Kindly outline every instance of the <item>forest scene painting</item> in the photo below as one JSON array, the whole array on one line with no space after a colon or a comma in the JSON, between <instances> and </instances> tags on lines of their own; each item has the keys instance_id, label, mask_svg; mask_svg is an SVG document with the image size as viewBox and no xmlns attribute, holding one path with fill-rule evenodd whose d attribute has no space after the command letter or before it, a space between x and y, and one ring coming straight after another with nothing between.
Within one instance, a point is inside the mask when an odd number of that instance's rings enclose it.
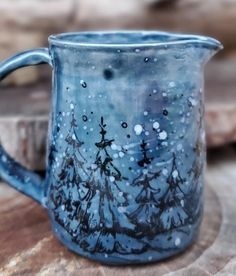
<instances>
[{"instance_id":1,"label":"forest scene painting","mask_svg":"<svg viewBox=\"0 0 236 276\"><path fill-rule=\"evenodd\" d=\"M201 171L201 163L200 158L196 158L188 174L193 180L190 186L186 186L186 180L178 166L180 158L176 153L172 153L167 164L168 168L162 169L155 167L156 157L150 149L150 143L144 136L136 147L138 151L138 158L129 157L127 147L117 146L116 140L109 131L109 127L105 118L101 115L98 125L97 141L93 145L93 151L90 155L91 160L87 160L86 141L80 138L78 128L78 121L73 109L71 113L69 130L64 139L66 146L60 163L58 163L59 168L54 176L54 181L51 196L55 220L70 236L72 241L85 251L90 253L94 252L108 254L112 253L127 254L140 254L150 249L167 250L174 246L178 246L181 242L179 238L171 242L171 233L179 229L186 235L189 234L187 226L196 222L201 214L201 205L198 200L201 189L198 184L200 175L196 170ZM127 156L133 165L125 169L121 167L113 151L118 148L120 157ZM168 233L171 246L167 248L158 247L159 236ZM54 161L57 154L56 146L52 146L50 153L50 159ZM86 122L87 118L83 117L82 121ZM121 127L126 128L124 121ZM133 172L133 178L129 177ZM123 173L128 170L129 174Z\"/></svg>"}]
</instances>

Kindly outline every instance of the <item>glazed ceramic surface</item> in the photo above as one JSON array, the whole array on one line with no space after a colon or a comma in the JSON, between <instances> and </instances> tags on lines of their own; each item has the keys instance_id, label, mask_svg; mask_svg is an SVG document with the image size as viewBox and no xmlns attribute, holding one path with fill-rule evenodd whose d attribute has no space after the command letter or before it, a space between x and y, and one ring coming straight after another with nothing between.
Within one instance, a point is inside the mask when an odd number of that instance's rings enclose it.
<instances>
[{"instance_id":1,"label":"glazed ceramic surface","mask_svg":"<svg viewBox=\"0 0 236 276\"><path fill-rule=\"evenodd\" d=\"M16 163L1 148L1 161L0 168L1 176L13 186L41 203L48 211L54 232L63 244L78 254L110 264L151 262L165 258L183 250L196 238L201 220L203 207L203 182L205 158L205 138L203 116L203 73L204 65L221 46L219 42L210 38L155 32L105 32L101 33L80 33L51 36L49 49L38 49L20 54L1 64L0 73L1 79L18 67L48 62L53 68L53 81L52 104L48 144L47 172L46 179L42 180Z\"/></svg>"}]
</instances>

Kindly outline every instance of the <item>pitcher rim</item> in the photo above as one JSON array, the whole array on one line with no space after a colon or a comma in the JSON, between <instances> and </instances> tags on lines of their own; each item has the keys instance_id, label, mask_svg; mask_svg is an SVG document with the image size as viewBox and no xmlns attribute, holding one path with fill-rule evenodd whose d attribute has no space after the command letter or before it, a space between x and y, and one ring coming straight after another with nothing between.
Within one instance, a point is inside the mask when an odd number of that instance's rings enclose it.
<instances>
[{"instance_id":1,"label":"pitcher rim","mask_svg":"<svg viewBox=\"0 0 236 276\"><path fill-rule=\"evenodd\" d=\"M176 32L168 32L153 30L148 31L140 30L116 30L114 31L92 31L70 32L66 32L57 34L53 34L49 36L48 40L51 45L69 47L82 47L115 48L135 48L158 47L165 47L178 45L191 44L199 44L206 47L217 50L223 49L223 45L218 40L208 36L189 34L180 33ZM171 41L155 41L155 39L151 42L133 42L131 41L123 43L122 42L108 43L104 42L100 43L96 42L96 38L95 37L94 42L74 41L69 38L75 36L93 36L118 35L123 35L130 36L131 40L133 36L138 35L142 38L153 35L154 36L165 37L171 39Z\"/></svg>"}]
</instances>

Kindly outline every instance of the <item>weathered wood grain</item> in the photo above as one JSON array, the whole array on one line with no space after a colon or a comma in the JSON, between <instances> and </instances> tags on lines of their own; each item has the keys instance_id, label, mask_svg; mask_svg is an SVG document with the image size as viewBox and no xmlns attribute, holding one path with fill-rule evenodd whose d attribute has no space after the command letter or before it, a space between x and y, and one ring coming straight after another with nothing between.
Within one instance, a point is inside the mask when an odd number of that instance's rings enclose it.
<instances>
[{"instance_id":1,"label":"weathered wood grain","mask_svg":"<svg viewBox=\"0 0 236 276\"><path fill-rule=\"evenodd\" d=\"M45 159L47 135L48 123L48 117L50 102L50 85L41 84L43 85L36 85L33 87L7 88L2 88L0 96L0 138L1 142L9 153L12 156L19 162L29 168L40 171L45 169Z\"/></svg>"},{"instance_id":2,"label":"weathered wood grain","mask_svg":"<svg viewBox=\"0 0 236 276\"><path fill-rule=\"evenodd\" d=\"M75 17L75 21L78 26L83 29L99 29L103 28L116 29L124 28L139 29L162 29L170 31L177 31L193 33L198 33L215 37L222 41L227 50L235 49L236 35L236 28L234 28L236 20L236 4L234 0L146 0L137 1L133 0L123 0L119 1L114 5L112 1L108 0L87 0L78 2L78 11Z\"/></svg>"},{"instance_id":3,"label":"weathered wood grain","mask_svg":"<svg viewBox=\"0 0 236 276\"><path fill-rule=\"evenodd\" d=\"M74 11L77 4L77 0L49 0L45 1L39 0L0 0L0 60L6 59L17 52L32 48L46 46L48 46L47 39L50 34L55 33L69 31L70 27L73 23L74 19ZM23 69L19 70L7 78L4 82L7 84L22 84L31 83L39 79L40 75L40 70L37 66L30 69Z\"/></svg>"},{"instance_id":4,"label":"weathered wood grain","mask_svg":"<svg viewBox=\"0 0 236 276\"><path fill-rule=\"evenodd\" d=\"M209 63L206 69L206 127L207 141L208 147L221 146L225 144L235 142L236 140L236 95L235 91L236 85L236 60L233 59L229 60L213 62Z\"/></svg>"},{"instance_id":5,"label":"weathered wood grain","mask_svg":"<svg viewBox=\"0 0 236 276\"><path fill-rule=\"evenodd\" d=\"M205 213L199 237L196 243L183 253L175 257L165 261L149 265L118 267L110 267L101 265L78 256L70 252L53 237L45 210L24 196L17 193L3 184L0 185L0 275L4 276L39 275L47 276L56 275L64 275L117 276L115 275L124 276L181 275L193 276L216 275L236 275L236 238L235 234L236 228L236 209L235 205L236 197L236 187L234 184L236 180L236 175L235 171L236 163L236 150L231 148L227 151L231 154L231 158L222 160L222 152L219 152L217 159L214 155L213 161L208 167L207 174L207 182L205 194Z\"/></svg>"}]
</instances>

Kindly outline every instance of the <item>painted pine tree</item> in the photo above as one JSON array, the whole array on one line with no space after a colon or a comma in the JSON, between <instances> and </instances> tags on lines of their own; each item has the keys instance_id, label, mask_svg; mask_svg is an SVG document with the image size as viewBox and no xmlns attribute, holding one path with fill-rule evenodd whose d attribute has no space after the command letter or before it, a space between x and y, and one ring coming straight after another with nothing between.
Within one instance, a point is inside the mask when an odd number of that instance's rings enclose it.
<instances>
[{"instance_id":1,"label":"painted pine tree","mask_svg":"<svg viewBox=\"0 0 236 276\"><path fill-rule=\"evenodd\" d=\"M179 171L177 167L176 156L173 154L173 158L171 171L167 179L167 189L166 191L160 200L159 205L161 210L160 217L160 223L162 231L171 230L176 228L185 224L188 218L188 214L185 209L184 202L185 197L185 193L182 187L184 180L181 176Z\"/></svg>"},{"instance_id":2,"label":"painted pine tree","mask_svg":"<svg viewBox=\"0 0 236 276\"><path fill-rule=\"evenodd\" d=\"M203 172L204 168L205 152L205 146L202 137L201 133L202 129L202 120L200 120L200 126L199 126L195 145L193 149L194 153L194 160L190 170L189 170L188 174L191 181L189 190L186 196L186 198L184 204L185 205L187 210L188 210L189 217L188 219L189 223L193 223L197 221L201 215L203 210L202 209L202 202L201 200L202 196L201 196L203 188Z\"/></svg>"},{"instance_id":3,"label":"painted pine tree","mask_svg":"<svg viewBox=\"0 0 236 276\"><path fill-rule=\"evenodd\" d=\"M82 222L83 231L77 241L84 250L90 252L104 252L109 253L116 252L123 253L132 252L133 248L143 250L144 245L135 239L135 225L130 222L126 213L126 209L128 202L127 197L128 195L122 190L120 186L124 178L119 170L115 165L109 150L115 139L106 139L107 134L106 125L102 116L99 126L101 138L99 142L95 143L97 150L95 161L90 168L91 172L90 181L91 193L91 197L87 202L85 201L82 207L84 214Z\"/></svg>"},{"instance_id":4,"label":"painted pine tree","mask_svg":"<svg viewBox=\"0 0 236 276\"><path fill-rule=\"evenodd\" d=\"M153 225L157 225L160 210L158 206L159 202L158 201L157 196L160 192L160 190L157 186L158 177L160 176L160 171L152 172L148 169L148 165L151 165L153 158L148 156L148 150L147 143L143 140L140 146L142 154L142 159L138 161L138 165L142 168L142 171L138 177L134 179L132 185L138 188L139 192L135 199L138 207L135 211L132 212L131 217L132 221L137 225L136 232L137 230L137 236L145 236L155 234L153 231Z\"/></svg>"},{"instance_id":5,"label":"painted pine tree","mask_svg":"<svg viewBox=\"0 0 236 276\"><path fill-rule=\"evenodd\" d=\"M56 148L55 144L52 144L49 149L48 159L49 161L48 160L48 164L49 168L54 162L55 164L55 156L58 152L57 148Z\"/></svg>"},{"instance_id":6,"label":"painted pine tree","mask_svg":"<svg viewBox=\"0 0 236 276\"><path fill-rule=\"evenodd\" d=\"M61 169L57 176L55 181L56 183L54 187L53 192L51 196L54 206L55 218L58 223L63 227L72 235L76 235L80 221L79 219L80 215L80 211L81 201L86 199L90 191L89 183L85 180L88 178L88 174L85 168L85 163L86 161L81 152L81 148L84 143L79 140L76 133L77 123L73 112L72 114L72 119L70 123L70 128L65 140L67 144L62 161L60 167Z\"/></svg>"}]
</instances>

